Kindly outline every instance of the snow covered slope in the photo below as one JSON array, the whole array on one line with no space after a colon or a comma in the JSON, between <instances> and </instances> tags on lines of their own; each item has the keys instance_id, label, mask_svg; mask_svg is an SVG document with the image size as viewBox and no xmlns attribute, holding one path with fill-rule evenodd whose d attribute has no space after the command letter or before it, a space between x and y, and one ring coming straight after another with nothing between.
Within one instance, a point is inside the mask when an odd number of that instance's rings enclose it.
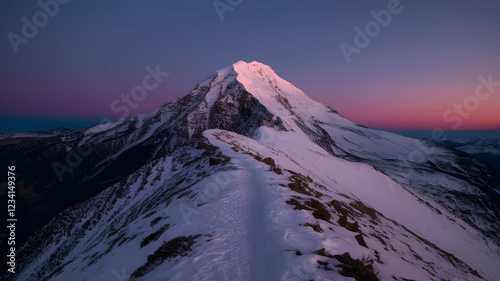
<instances>
[{"instance_id":1,"label":"snow covered slope","mask_svg":"<svg viewBox=\"0 0 500 281\"><path fill-rule=\"evenodd\" d=\"M203 81L188 95L145 115L132 116L115 122L71 133L78 135L70 146L74 148L92 145L100 156L89 156L97 165L89 165L80 172L100 180L102 188L61 212L30 238L19 253L20 272L11 279L19 280L355 280L500 280L500 228L499 199L500 175L495 169L462 153L422 141L364 127L340 116L335 110L314 101L293 85L277 76L269 66L257 62L247 63L241 61L217 72ZM13 142L14 137L10 135L2 140ZM2 278L13 277L4 272Z\"/></svg>"},{"instance_id":2,"label":"snow covered slope","mask_svg":"<svg viewBox=\"0 0 500 281\"><path fill-rule=\"evenodd\" d=\"M472 137L468 138L449 140L429 140L429 141L465 152L473 156L478 159L483 161L491 165L500 170L500 139L496 138L482 138Z\"/></svg>"}]
</instances>

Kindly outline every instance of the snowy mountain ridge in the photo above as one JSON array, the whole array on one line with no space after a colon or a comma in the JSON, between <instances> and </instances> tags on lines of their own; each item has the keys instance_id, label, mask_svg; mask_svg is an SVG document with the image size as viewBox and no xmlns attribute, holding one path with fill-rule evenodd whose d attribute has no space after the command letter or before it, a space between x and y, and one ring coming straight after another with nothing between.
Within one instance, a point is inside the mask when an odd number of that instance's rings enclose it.
<instances>
[{"instance_id":1,"label":"snowy mountain ridge","mask_svg":"<svg viewBox=\"0 0 500 281\"><path fill-rule=\"evenodd\" d=\"M197 85L191 93L147 114L132 116L84 130L64 131L42 142L56 146L55 156L46 152L47 162L79 147L94 146L92 152L67 180L73 182L71 186L55 186L61 190L80 192L84 187L93 186L93 193L83 193L32 236L20 251L21 272L11 279L18 280L110 280L124 269L126 280L361 280L498 280L500 259L499 172L465 154L426 142L364 127L340 116L335 110L314 101L290 83L280 78L269 66L256 62L247 63L240 61L217 72ZM16 140L15 134L1 138L9 152L27 145L24 139ZM419 158L411 157L413 151L433 151Z\"/></svg>"},{"instance_id":2,"label":"snowy mountain ridge","mask_svg":"<svg viewBox=\"0 0 500 281\"><path fill-rule=\"evenodd\" d=\"M456 149L467 153L473 156L478 159L490 164L499 170L500 170L500 139L496 138L478 138L470 137L472 138L467 138L448 140L428 140L438 144Z\"/></svg>"}]
</instances>

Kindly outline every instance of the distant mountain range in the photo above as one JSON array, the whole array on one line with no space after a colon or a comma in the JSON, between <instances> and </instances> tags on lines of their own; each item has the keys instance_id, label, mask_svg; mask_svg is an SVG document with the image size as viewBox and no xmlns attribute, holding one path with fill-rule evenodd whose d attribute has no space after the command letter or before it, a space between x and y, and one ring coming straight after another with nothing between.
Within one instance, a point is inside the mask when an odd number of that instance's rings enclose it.
<instances>
[{"instance_id":1,"label":"distant mountain range","mask_svg":"<svg viewBox=\"0 0 500 281\"><path fill-rule=\"evenodd\" d=\"M444 140L431 140L432 142L449 147L465 152L495 167L500 171L500 139L470 138L462 138L464 139Z\"/></svg>"},{"instance_id":2,"label":"distant mountain range","mask_svg":"<svg viewBox=\"0 0 500 281\"><path fill-rule=\"evenodd\" d=\"M18 172L18 190L19 242L25 242L17 252L17 272L14 276L2 267L1 280L354 280L493 280L500 280L500 172L466 153L428 142L368 128L344 118L331 108L314 101L288 81L283 80L268 66L261 63L240 61L212 74L187 95L146 114L129 116L111 123L80 130L60 129L40 132L0 134L0 166L16 165Z\"/></svg>"}]
</instances>

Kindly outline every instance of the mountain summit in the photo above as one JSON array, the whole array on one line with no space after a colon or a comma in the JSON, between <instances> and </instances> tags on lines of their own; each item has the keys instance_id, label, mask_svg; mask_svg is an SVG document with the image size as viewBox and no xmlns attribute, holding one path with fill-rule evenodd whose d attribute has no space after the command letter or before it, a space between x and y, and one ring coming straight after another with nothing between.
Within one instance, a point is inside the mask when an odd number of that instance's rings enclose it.
<instances>
[{"instance_id":1,"label":"mountain summit","mask_svg":"<svg viewBox=\"0 0 500 281\"><path fill-rule=\"evenodd\" d=\"M82 130L62 130L24 134L0 134L0 159L32 172L23 174L23 187L27 190L19 208L31 226L26 229L25 243L18 253L19 272L14 275L2 271L1 279L26 280L352 280L493 280L498 280L500 259L500 175L496 169L461 152L422 141L364 127L341 116L334 110L313 100L262 63L241 61L218 71L200 83L188 94L147 114L130 116L113 122Z\"/></svg>"},{"instance_id":2,"label":"mountain summit","mask_svg":"<svg viewBox=\"0 0 500 281\"><path fill-rule=\"evenodd\" d=\"M255 129L263 125L267 126L271 124L278 126L281 130L290 131L301 131L297 122L309 121L313 113L335 112L326 106L312 100L304 93L290 83L280 78L269 66L256 62L248 63L240 61L230 66L222 69L198 84L191 94L181 99L183 103L193 103L193 107L189 113L187 121L190 136L208 129L216 128L234 131L242 130L251 133L247 129Z\"/></svg>"}]
</instances>

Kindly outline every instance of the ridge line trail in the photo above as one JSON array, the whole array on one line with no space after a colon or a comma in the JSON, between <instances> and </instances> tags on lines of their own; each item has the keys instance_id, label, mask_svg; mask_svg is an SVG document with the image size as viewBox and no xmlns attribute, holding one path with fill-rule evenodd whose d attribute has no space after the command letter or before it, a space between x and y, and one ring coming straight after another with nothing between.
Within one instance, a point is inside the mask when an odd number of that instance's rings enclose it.
<instances>
[{"instance_id":1,"label":"ridge line trail","mask_svg":"<svg viewBox=\"0 0 500 281\"><path fill-rule=\"evenodd\" d=\"M277 263L283 259L282 255L284 254L283 249L279 249L279 239L277 242L279 232L273 229L274 224L271 217L270 202L273 198L269 184L262 179L264 176L264 170L268 167L258 167L259 163L254 163L257 161L245 156L241 155L242 165L248 173L248 184L247 189L250 193L248 214L248 226L249 242L252 247L252 252L257 258L257 262L251 270L255 270L252 275L257 274L265 274L266 280L278 280L280 272L275 271L280 268Z\"/></svg>"},{"instance_id":2,"label":"ridge line trail","mask_svg":"<svg viewBox=\"0 0 500 281\"><path fill-rule=\"evenodd\" d=\"M221 239L223 249L219 249L221 256L217 257L219 269L228 280L280 280L284 271L282 263L285 253L284 234L272 217L272 205L278 198L276 191L269 187L270 181L266 177L267 167L246 155L235 152L223 145L221 148L225 154L232 158L231 162L239 169L229 181L229 194L221 198L222 202L213 226Z\"/></svg>"}]
</instances>

